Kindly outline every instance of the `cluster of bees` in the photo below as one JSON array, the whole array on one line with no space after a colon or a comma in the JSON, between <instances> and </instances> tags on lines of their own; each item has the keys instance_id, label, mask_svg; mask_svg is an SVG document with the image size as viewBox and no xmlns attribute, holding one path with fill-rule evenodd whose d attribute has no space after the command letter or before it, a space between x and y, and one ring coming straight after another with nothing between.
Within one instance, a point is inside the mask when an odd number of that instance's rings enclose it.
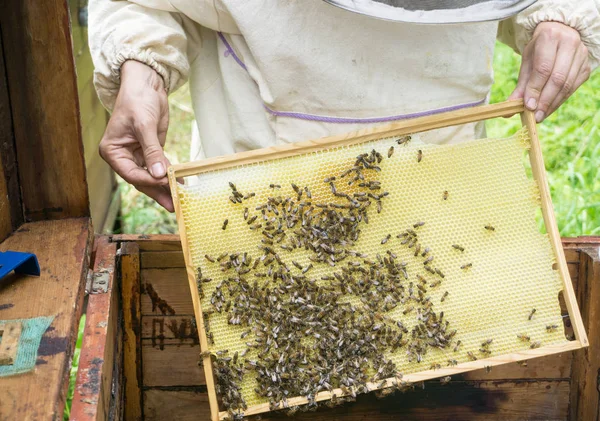
<instances>
[{"instance_id":1,"label":"cluster of bees","mask_svg":"<svg viewBox=\"0 0 600 421\"><path fill-rule=\"evenodd\" d=\"M429 349L450 349L458 353L462 344L443 312L436 312L430 292L440 290L446 277L442 269L436 266L433 251L420 241L419 234L426 222L420 221L393 237L389 234L381 240L382 251L372 257L354 248L371 210L381 213L387 193L377 179L383 157L378 151L358 155L352 166L340 174L325 179L330 195L329 201L315 201L309 188L291 184L290 194L286 196L280 185L270 184L273 194L251 211L245 204L255 193L242 194L232 182L230 201L239 207L249 229L261 234L256 257L244 252L224 253L216 257L205 255L208 264L219 265L223 274L210 297L210 307L203 312L208 339L213 344L209 318L216 313L224 315L228 323L244 328L239 339L245 343L245 349L232 355L226 349L213 354L213 366L217 381L217 390L232 419L240 419L247 406L240 387L245 375L256 379L255 395L268 399L271 410L284 409L292 412L317 408L316 395L322 391L343 390L343 396L333 396L328 405L342 403L370 390L367 384L377 384L376 389L388 387L384 393L407 387L394 362L383 356L401 350L409 362L422 362ZM393 250L387 248L390 244L410 250L410 255L422 263L423 272L409 275L407 262L401 261ZM308 255L311 263L304 265L285 257L301 250ZM309 403L301 407L289 407L288 398L305 396ZM316 265L329 265L328 275L317 277L310 276ZM198 268L197 284L200 296L204 297L202 284L215 281L204 277ZM393 311L410 318L410 326L390 316ZM479 353L490 356L491 339L482 344ZM460 254L465 248L455 243L453 247ZM445 290L439 301L444 302L450 294ZM399 144L407 143L410 138L398 139ZM456 360L450 359L447 366L457 365ZM386 155L391 158L394 151L392 146ZM468 271L472 264L467 263L461 268ZM469 350L468 359L478 359ZM441 364L433 363L431 369L441 368ZM446 190L441 199L449 199ZM227 218L221 228L227 229ZM396 379L389 385L385 379ZM495 231L489 224L485 230ZM447 383L450 379L446 377L440 381ZM418 162L423 158L419 150Z\"/></svg>"}]
</instances>

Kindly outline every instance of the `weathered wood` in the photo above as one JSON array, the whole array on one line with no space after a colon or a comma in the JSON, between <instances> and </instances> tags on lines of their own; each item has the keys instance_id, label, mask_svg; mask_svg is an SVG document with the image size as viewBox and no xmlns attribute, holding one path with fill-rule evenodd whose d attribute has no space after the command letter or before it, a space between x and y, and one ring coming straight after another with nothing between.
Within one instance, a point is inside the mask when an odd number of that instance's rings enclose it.
<instances>
[{"instance_id":1,"label":"weathered wood","mask_svg":"<svg viewBox=\"0 0 600 421\"><path fill-rule=\"evenodd\" d=\"M7 81L6 67L5 67L2 35L0 30L0 243L23 222L23 216L20 191L19 186L16 158L15 143Z\"/></svg>"},{"instance_id":2,"label":"weathered wood","mask_svg":"<svg viewBox=\"0 0 600 421\"><path fill-rule=\"evenodd\" d=\"M571 383L570 420L600 420L600 254L600 238L594 247L592 243L588 243L586 248L582 249L580 255L581 263L578 296L584 324L589 338L589 347L574 352L574 356Z\"/></svg>"},{"instance_id":3,"label":"weathered wood","mask_svg":"<svg viewBox=\"0 0 600 421\"><path fill-rule=\"evenodd\" d=\"M33 0L3 2L0 17L0 25L8 78L8 84L18 161L18 169L25 220L37 220L89 216L88 200L79 115L75 68L70 34L68 6L66 0L50 0L41 2Z\"/></svg>"},{"instance_id":4,"label":"weathered wood","mask_svg":"<svg viewBox=\"0 0 600 421\"><path fill-rule=\"evenodd\" d=\"M0 245L0 251L10 250L31 252L37 255L41 270L41 277L11 273L3 281L0 291L0 319L28 318L42 316L55 316L50 328L44 334L39 348L37 365L34 370L20 375L0 378L0 420L54 420L62 418L68 383L71 359L76 340L84 293L85 281L89 265L88 258L93 237L89 218L77 218L25 224Z\"/></svg>"},{"instance_id":5,"label":"weathered wood","mask_svg":"<svg viewBox=\"0 0 600 421\"><path fill-rule=\"evenodd\" d=\"M457 379L472 380L487 380L526 379L535 380L547 379L568 380L571 374L571 366L573 359L573 353L569 352L565 352L527 361L525 366L514 363L507 364L495 367L488 373L485 369L477 370L465 373L457 377Z\"/></svg>"},{"instance_id":6,"label":"weathered wood","mask_svg":"<svg viewBox=\"0 0 600 421\"><path fill-rule=\"evenodd\" d=\"M157 268L185 268L185 263L183 253L180 251L162 251L152 252L148 251L141 254L141 265L142 269Z\"/></svg>"},{"instance_id":7,"label":"weathered wood","mask_svg":"<svg viewBox=\"0 0 600 421\"><path fill-rule=\"evenodd\" d=\"M126 381L125 388L125 421L139 421L143 420L142 403L142 370L143 366L140 331L141 316L140 299L140 281L139 248L136 243L129 242L121 245L121 257L120 261L121 275L121 292L124 320L124 366L123 370Z\"/></svg>"},{"instance_id":8,"label":"weathered wood","mask_svg":"<svg viewBox=\"0 0 600 421\"><path fill-rule=\"evenodd\" d=\"M193 308L193 304L187 279L185 268L170 268L168 269L145 269L141 271L142 287L142 315L174 315L183 314L185 315L194 314Z\"/></svg>"},{"instance_id":9,"label":"weathered wood","mask_svg":"<svg viewBox=\"0 0 600 421\"><path fill-rule=\"evenodd\" d=\"M117 393L123 380L112 376L115 371L120 373L121 369L116 367L121 364L119 349L122 341L120 325L118 318L119 307L118 292L115 280L116 250L116 243L108 243L107 237L96 237L96 251L93 266L93 274L108 273L107 291L103 293L95 293L88 295L87 314L76 382L70 416L70 421L94 421L107 420L110 414L114 384L116 399L120 395Z\"/></svg>"},{"instance_id":10,"label":"weathered wood","mask_svg":"<svg viewBox=\"0 0 600 421\"><path fill-rule=\"evenodd\" d=\"M197 386L206 384L203 368L199 365L200 359L200 349L198 343L194 344L190 341L184 345L165 345L161 347L153 345L151 340L143 340L142 344L143 360L143 374L144 388L155 386Z\"/></svg>"},{"instance_id":11,"label":"weathered wood","mask_svg":"<svg viewBox=\"0 0 600 421\"><path fill-rule=\"evenodd\" d=\"M210 419L210 411L208 403L208 396L204 389L200 390L171 390L152 389L144 391L144 405L145 421L162 421L166 420L191 421L207 420Z\"/></svg>"},{"instance_id":12,"label":"weathered wood","mask_svg":"<svg viewBox=\"0 0 600 421\"><path fill-rule=\"evenodd\" d=\"M568 408L567 396L569 387L568 381L539 382L452 382L444 387L437 382L427 382L425 388L394 395L383 399L378 399L372 394L357 397L356 403L350 403L331 409L323 408L318 411L298 414L295 419L302 420L321 421L341 419L352 421L375 420L431 421L462 420L479 421L534 420L566 420ZM290 419L284 412L264 414L262 420L269 421Z\"/></svg>"},{"instance_id":13,"label":"weathered wood","mask_svg":"<svg viewBox=\"0 0 600 421\"><path fill-rule=\"evenodd\" d=\"M189 343L198 344L198 335L193 314L183 315L174 315L176 316L142 315L142 332L141 330L142 339L154 339L154 346L160 346L160 340L171 339L179 340L179 344Z\"/></svg>"},{"instance_id":14,"label":"weathered wood","mask_svg":"<svg viewBox=\"0 0 600 421\"><path fill-rule=\"evenodd\" d=\"M137 242L140 249L140 251L181 251L182 249L179 235L173 234L145 235L146 234L116 234L111 236L111 240L117 242L128 242L133 241Z\"/></svg>"},{"instance_id":15,"label":"weathered wood","mask_svg":"<svg viewBox=\"0 0 600 421\"><path fill-rule=\"evenodd\" d=\"M117 187L114 175L109 165L99 156L92 159L87 165L87 169L89 188L92 196L90 200L90 211L92 219L96 232L100 232L105 223L109 209L110 204Z\"/></svg>"},{"instance_id":16,"label":"weathered wood","mask_svg":"<svg viewBox=\"0 0 600 421\"><path fill-rule=\"evenodd\" d=\"M22 322L9 322L7 323L0 324L0 335L1 339L0 344L0 365L13 365L15 362L20 338L22 330Z\"/></svg>"}]
</instances>

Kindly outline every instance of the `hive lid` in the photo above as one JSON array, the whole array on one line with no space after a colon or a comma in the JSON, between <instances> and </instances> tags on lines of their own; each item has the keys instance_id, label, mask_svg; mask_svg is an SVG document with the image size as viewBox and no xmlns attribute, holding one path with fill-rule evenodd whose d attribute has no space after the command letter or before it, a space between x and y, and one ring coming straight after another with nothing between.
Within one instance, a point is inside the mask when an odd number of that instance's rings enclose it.
<instances>
[{"instance_id":1,"label":"hive lid","mask_svg":"<svg viewBox=\"0 0 600 421\"><path fill-rule=\"evenodd\" d=\"M386 20L409 23L426 24L444 24L478 22L500 20L513 16L533 4L537 0L324 0L325 2L344 9L364 15Z\"/></svg>"}]
</instances>

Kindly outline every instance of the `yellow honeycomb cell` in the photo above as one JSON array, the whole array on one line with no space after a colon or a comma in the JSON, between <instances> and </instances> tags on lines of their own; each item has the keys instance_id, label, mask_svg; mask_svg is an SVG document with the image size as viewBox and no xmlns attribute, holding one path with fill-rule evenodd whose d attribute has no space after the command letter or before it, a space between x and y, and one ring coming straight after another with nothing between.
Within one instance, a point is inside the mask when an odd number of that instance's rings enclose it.
<instances>
[{"instance_id":1,"label":"yellow honeycomb cell","mask_svg":"<svg viewBox=\"0 0 600 421\"><path fill-rule=\"evenodd\" d=\"M416 134L408 145L398 145L395 138L387 138L360 144L208 172L188 177L187 185L178 185L177 192L184 224L180 229L185 231L193 265L214 282L204 284L203 310L210 308L210 297L218 281L226 277L217 265L207 262L205 255L217 256L224 252L245 252L254 257L263 254L257 247L262 237L260 231L251 231L243 217L244 208L248 206L250 215L261 214L254 208L275 194L295 197L291 184L310 187L313 203L331 202L330 186L323 181L326 177L337 176L353 164L356 156L375 149L384 156L377 178L389 196L384 199L381 214L370 208L368 225L363 225L359 242L351 248L366 253L372 258L391 249L405 263L410 278L413 282L417 273L429 279L435 279L423 269L423 258L415 258L413 250L401 245L397 235L417 222L426 222L417 229L421 244L430 248L436 266L446 275L441 285L428 291L437 312L443 311L462 344L458 351L430 349L421 363L407 361L405 348L385 356L396 363L399 371L405 374L426 370L435 362L445 366L448 359L466 363L468 350L484 359L478 351L483 341L492 337L491 355L496 356L528 349L530 344L518 340L517 334L526 334L545 345L566 343L558 297L563 285L560 276L553 268L555 257L547 235L539 233L536 221L536 211L540 206L539 191L534 181L526 175L522 159L529 146L528 133L523 129L507 139L481 139L453 145L423 144ZM210 318L210 329L215 338L209 350L243 351L251 337L240 339L240 334L248 328L228 325L226 314L214 313ZM254 393L256 382L253 375L246 375L241 387L248 406L268 402ZM310 263L307 252L298 249L291 253L281 251L280 255L292 268L291 259L305 265ZM233 182L242 193L255 192L256 196L239 204L231 203L229 182ZM400 306L388 314L396 320L402 320L409 329L415 324L415 312L404 315ZM338 269L315 263L309 277L317 279ZM557 332L547 332L546 325L559 325ZM282 186L276 193L269 186L273 182ZM380 241L389 233L392 237L384 246ZM387 158L389 146L395 146L392 158ZM349 301L361 304L357 297L347 297ZM463 253L453 247L453 243L465 248ZM229 221L226 230L221 229L225 218ZM337 187L350 193L353 187ZM528 316L535 307L535 314L530 321ZM465 264L473 264L469 269L460 269ZM422 159L418 163L418 150L422 151ZM442 303L441 298L447 290L448 296ZM256 358L252 351L245 358ZM485 225L494 226L494 231L486 229Z\"/></svg>"}]
</instances>

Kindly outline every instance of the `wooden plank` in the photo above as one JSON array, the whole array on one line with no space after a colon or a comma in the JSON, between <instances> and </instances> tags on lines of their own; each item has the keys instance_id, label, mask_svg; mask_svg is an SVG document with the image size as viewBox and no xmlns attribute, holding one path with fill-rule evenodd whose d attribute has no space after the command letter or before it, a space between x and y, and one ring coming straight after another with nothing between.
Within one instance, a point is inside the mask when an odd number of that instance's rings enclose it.
<instances>
[{"instance_id":1,"label":"wooden plank","mask_svg":"<svg viewBox=\"0 0 600 421\"><path fill-rule=\"evenodd\" d=\"M142 329L141 331L142 339L149 339L153 340L153 346L160 346L160 340L170 339L179 340L174 343L185 344L192 340L192 344L198 344L198 333L195 324L194 313L186 315L164 316L146 316L142 315Z\"/></svg>"},{"instance_id":2,"label":"wooden plank","mask_svg":"<svg viewBox=\"0 0 600 421\"><path fill-rule=\"evenodd\" d=\"M7 323L0 324L0 365L13 365L15 362L20 338L22 330L22 322L9 322Z\"/></svg>"},{"instance_id":3,"label":"wooden plank","mask_svg":"<svg viewBox=\"0 0 600 421\"><path fill-rule=\"evenodd\" d=\"M589 348L576 351L573 363L573 375L571 381L570 420L600 420L600 254L600 244L597 243L593 248L591 244L581 251L581 266L578 296L584 324L589 336Z\"/></svg>"},{"instance_id":4,"label":"wooden plank","mask_svg":"<svg viewBox=\"0 0 600 421\"><path fill-rule=\"evenodd\" d=\"M12 121L12 115L8 91L6 67L5 67L2 35L0 30L0 242L2 241L23 222L23 216L21 198L21 194L19 189L18 172L18 168L16 160L16 155L14 133Z\"/></svg>"},{"instance_id":5,"label":"wooden plank","mask_svg":"<svg viewBox=\"0 0 600 421\"><path fill-rule=\"evenodd\" d=\"M84 165L75 70L70 33L68 4L65 0L50 0L41 2L33 0L3 2L0 24L8 77L8 82L18 161L18 169L25 219L36 220L89 216L88 197Z\"/></svg>"},{"instance_id":6,"label":"wooden plank","mask_svg":"<svg viewBox=\"0 0 600 421\"><path fill-rule=\"evenodd\" d=\"M182 249L179 235L175 234L160 234L156 235L134 234L116 234L111 236L112 241L121 242L133 241L137 242L140 249L140 251L181 251Z\"/></svg>"},{"instance_id":7,"label":"wooden plank","mask_svg":"<svg viewBox=\"0 0 600 421\"><path fill-rule=\"evenodd\" d=\"M76 341L91 247L93 237L89 218L78 218L25 224L0 245L0 251L12 250L36 253L41 269L41 277L11 273L3 281L3 286L0 291L0 319L28 318L42 316L55 316L50 328L44 333L38 352L38 361L35 370L20 375L0 378L0 419L13 420L33 419L38 420L54 420L62 418L68 383L72 353Z\"/></svg>"},{"instance_id":8,"label":"wooden plank","mask_svg":"<svg viewBox=\"0 0 600 421\"><path fill-rule=\"evenodd\" d=\"M140 321L141 317L140 306L140 282L139 249L136 243L131 242L122 244L121 249L121 292L124 320L124 357L125 397L125 420L130 421L139 421L143 420L141 387L143 383L142 376L142 357L140 331Z\"/></svg>"},{"instance_id":9,"label":"wooden plank","mask_svg":"<svg viewBox=\"0 0 600 421\"><path fill-rule=\"evenodd\" d=\"M204 159L199 161L175 165L169 168L169 177L173 192L177 178L240 165L247 165L266 160L279 159L306 153L316 152L334 147L351 145L379 139L383 136L391 137L426 131L444 127L464 124L524 112L523 100L514 100L500 103L469 108L401 121L386 125L382 125L354 132L312 140L291 143L216 157Z\"/></svg>"},{"instance_id":10,"label":"wooden plank","mask_svg":"<svg viewBox=\"0 0 600 421\"><path fill-rule=\"evenodd\" d=\"M150 340L143 340L142 346L143 356L143 374L144 388L155 386L197 386L206 384L204 372L200 364L200 354L199 345L188 340L188 344L180 345L167 345L162 347L154 346Z\"/></svg>"},{"instance_id":11,"label":"wooden plank","mask_svg":"<svg viewBox=\"0 0 600 421\"><path fill-rule=\"evenodd\" d=\"M101 231L102 234L110 234L114 231L115 223L119 213L121 205L121 198L119 185L118 184L113 194Z\"/></svg>"},{"instance_id":12,"label":"wooden plank","mask_svg":"<svg viewBox=\"0 0 600 421\"><path fill-rule=\"evenodd\" d=\"M210 412L207 395L204 391L196 390L169 390L151 389L144 392L144 405L145 421L162 421L167 420L190 421L207 420L210 416Z\"/></svg>"},{"instance_id":13,"label":"wooden plank","mask_svg":"<svg viewBox=\"0 0 600 421\"><path fill-rule=\"evenodd\" d=\"M347 404L331 409L323 408L318 411L298 414L294 419L303 420L322 421L340 419L351 421L368 420L438 421L455 420L485 421L528 420L565 420L568 409L568 401L566 397L569 386L567 380L553 382L452 382L446 386L441 386L438 381L425 383L425 388L394 395L383 399L378 399L372 394L359 396L356 402ZM262 419L267 421L290 419L284 412L264 414Z\"/></svg>"},{"instance_id":14,"label":"wooden plank","mask_svg":"<svg viewBox=\"0 0 600 421\"><path fill-rule=\"evenodd\" d=\"M359 396L356 402L346 404L333 408L324 407L315 412L297 413L294 419L302 420L325 421L342 419L352 421L390 421L400 419L404 421L425 421L470 420L474 421L539 420L567 420L568 402L567 396L569 387L568 381L554 381L550 382L452 382L446 386L441 386L436 382L426 383L425 388L407 392L403 394L398 393L383 399L378 399L372 394ZM208 419L209 415L208 394L193 390L173 390L151 389L144 392L144 403L146 420L163 420L167 419L188 420ZM283 412L274 412L262 416L263 421L288 420L291 418Z\"/></svg>"},{"instance_id":15,"label":"wooden plank","mask_svg":"<svg viewBox=\"0 0 600 421\"><path fill-rule=\"evenodd\" d=\"M562 239L563 251L564 249L565 256L567 263L571 264L579 264L579 252L578 248L580 247L574 248L569 248L575 243L564 242L564 239Z\"/></svg>"},{"instance_id":16,"label":"wooden plank","mask_svg":"<svg viewBox=\"0 0 600 421\"><path fill-rule=\"evenodd\" d=\"M86 320L77 376L70 416L70 421L86 421L105 420L109 418L112 399L112 393L113 385L117 386L121 384L121 379L112 377L116 367L120 364L119 346L122 339L120 335L120 324L118 320L119 303L115 280L116 244L109 242L107 237L96 237L96 250L93 268L93 274L108 273L107 291L103 293L94 293L89 295L86 312Z\"/></svg>"},{"instance_id":17,"label":"wooden plank","mask_svg":"<svg viewBox=\"0 0 600 421\"><path fill-rule=\"evenodd\" d=\"M542 213L549 238L551 244L556 258L559 272L563 281L563 293L566 305L569 311L570 321L572 323L576 339L580 341L583 346L588 346L588 340L578 306L573 284L570 278L564 253L563 252L561 240L558 230L550 194L542 152L537 133L536 123L533 111L525 110L521 115L522 122L529 132L531 149L530 147L529 155L533 177L536 181L540 192L540 196Z\"/></svg>"},{"instance_id":18,"label":"wooden plank","mask_svg":"<svg viewBox=\"0 0 600 421\"><path fill-rule=\"evenodd\" d=\"M193 304L187 280L185 269L181 268L170 268L168 269L143 269L141 273L142 284L142 315L175 315L182 314L186 315L193 314Z\"/></svg>"},{"instance_id":19,"label":"wooden plank","mask_svg":"<svg viewBox=\"0 0 600 421\"><path fill-rule=\"evenodd\" d=\"M472 380L527 380L525 379L533 380L552 379L569 380L571 373L571 366L573 359L573 352L567 352L534 359L526 362L526 367L516 363L512 363L495 367L490 371L484 370L477 370L465 373L457 377L457 379Z\"/></svg>"},{"instance_id":20,"label":"wooden plank","mask_svg":"<svg viewBox=\"0 0 600 421\"><path fill-rule=\"evenodd\" d=\"M181 251L158 251L156 252L145 252L141 254L141 265L142 269L157 268L185 268L185 260Z\"/></svg>"}]
</instances>

